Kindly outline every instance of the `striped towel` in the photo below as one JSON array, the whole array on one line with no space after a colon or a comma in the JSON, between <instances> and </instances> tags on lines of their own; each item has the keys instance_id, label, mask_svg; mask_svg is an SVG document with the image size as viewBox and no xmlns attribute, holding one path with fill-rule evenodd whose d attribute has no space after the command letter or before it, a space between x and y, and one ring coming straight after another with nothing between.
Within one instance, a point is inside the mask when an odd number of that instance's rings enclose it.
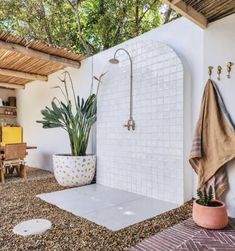
<instances>
[{"instance_id":1,"label":"striped towel","mask_svg":"<svg viewBox=\"0 0 235 251\"><path fill-rule=\"evenodd\" d=\"M210 186L212 186L215 198L220 198L223 193L228 189L228 182L225 165L227 163L235 157L235 140L234 125L228 113L222 98L216 85L212 80L208 80L204 92L201 107L200 116L196 128L189 161L195 171L198 175L198 188L208 190Z\"/></svg>"}]
</instances>

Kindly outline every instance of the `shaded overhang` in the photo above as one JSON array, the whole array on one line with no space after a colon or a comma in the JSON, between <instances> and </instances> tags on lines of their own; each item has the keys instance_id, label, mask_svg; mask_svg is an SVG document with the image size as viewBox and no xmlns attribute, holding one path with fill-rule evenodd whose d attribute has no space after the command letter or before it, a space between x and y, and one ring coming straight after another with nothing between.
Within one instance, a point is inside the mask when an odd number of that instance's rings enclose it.
<instances>
[{"instance_id":1,"label":"shaded overhang","mask_svg":"<svg viewBox=\"0 0 235 251\"><path fill-rule=\"evenodd\" d=\"M8 33L2 32L0 34L0 87L15 89L24 89L25 85L35 80L47 81L49 75L66 67L80 68L81 62L85 57L81 55L68 50L64 48L48 44L44 42L36 40L28 40L19 38L12 35Z\"/></svg>"},{"instance_id":2,"label":"shaded overhang","mask_svg":"<svg viewBox=\"0 0 235 251\"><path fill-rule=\"evenodd\" d=\"M204 29L208 26L209 23L218 20L234 13L235 13L235 0L162 0L163 2L167 4L174 10L181 15L187 18L195 23Z\"/></svg>"}]
</instances>

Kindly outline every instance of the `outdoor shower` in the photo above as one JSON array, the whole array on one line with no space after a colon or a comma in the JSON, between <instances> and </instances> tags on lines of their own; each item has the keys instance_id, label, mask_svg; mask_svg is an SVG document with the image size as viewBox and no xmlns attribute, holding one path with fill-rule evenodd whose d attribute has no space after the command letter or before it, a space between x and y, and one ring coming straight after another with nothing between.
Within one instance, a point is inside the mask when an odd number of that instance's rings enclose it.
<instances>
[{"instance_id":1,"label":"outdoor shower","mask_svg":"<svg viewBox=\"0 0 235 251\"><path fill-rule=\"evenodd\" d=\"M129 131L130 129L135 130L135 123L133 117L133 62L131 57L129 53L126 49L122 48L120 48L115 51L114 56L113 58L108 61L113 64L118 64L119 62L119 61L116 57L116 56L119 51L123 51L127 54L130 61L130 107L129 118L127 122L128 123L123 126L126 127L127 127Z\"/></svg>"}]
</instances>

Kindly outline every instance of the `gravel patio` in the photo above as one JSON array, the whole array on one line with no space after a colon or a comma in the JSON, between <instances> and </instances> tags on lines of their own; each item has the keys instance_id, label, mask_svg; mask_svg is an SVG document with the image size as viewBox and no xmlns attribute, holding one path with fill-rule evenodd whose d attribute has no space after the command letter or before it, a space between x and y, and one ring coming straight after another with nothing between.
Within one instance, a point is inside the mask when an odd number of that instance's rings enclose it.
<instances>
[{"instance_id":1,"label":"gravel patio","mask_svg":"<svg viewBox=\"0 0 235 251\"><path fill-rule=\"evenodd\" d=\"M1 206L0 210L1 214L0 223L0 245L2 251L16 250L19 251L27 250L60 251L79 250L86 251L90 250L95 251L101 250L110 251L126 250L127 248L131 247L148 237L183 221L191 216L191 204L190 202L178 208L157 216L153 218L131 226L119 231L113 232L104 227L95 224L83 218L77 217L72 214L62 210L54 206L44 202L35 196L38 194L61 190L62 189L56 182L51 173L38 170L31 170L27 181L20 180L15 178L4 185L0 186L1 191L0 196ZM20 222L32 218L45 218L51 221L53 225L51 229L43 235L24 238L13 234L12 230L14 226Z\"/></svg>"}]
</instances>

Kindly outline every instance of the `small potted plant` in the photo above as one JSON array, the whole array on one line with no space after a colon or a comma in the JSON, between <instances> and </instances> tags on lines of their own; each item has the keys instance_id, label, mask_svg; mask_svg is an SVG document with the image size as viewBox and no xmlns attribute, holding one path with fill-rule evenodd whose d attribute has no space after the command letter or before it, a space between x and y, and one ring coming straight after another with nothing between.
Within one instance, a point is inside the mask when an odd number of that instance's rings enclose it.
<instances>
[{"instance_id":1,"label":"small potted plant","mask_svg":"<svg viewBox=\"0 0 235 251\"><path fill-rule=\"evenodd\" d=\"M96 155L87 155L86 153L90 132L92 127L96 121L97 115L97 95L103 74L98 78L94 77L98 82L96 94L93 94L91 89L90 94L86 100L77 96L76 98L72 79L68 72L64 72L64 78L60 79L63 87L59 86L53 87L60 90L64 98L63 102L57 98L54 98L51 103L51 107L46 107L40 112L43 116L42 120L36 122L43 124L43 128L62 128L67 132L70 142L71 154L57 154L53 155L53 165L55 178L60 185L68 187L79 186L91 183L95 175ZM68 89L70 85L71 89Z\"/></svg>"},{"instance_id":2,"label":"small potted plant","mask_svg":"<svg viewBox=\"0 0 235 251\"><path fill-rule=\"evenodd\" d=\"M205 190L203 191L199 190L197 191L198 199L193 201L193 219L196 224L204 228L209 229L222 229L226 227L228 223L228 218L226 206L224 202L217 200L214 199L213 194L212 188L210 185L208 192Z\"/></svg>"}]
</instances>

